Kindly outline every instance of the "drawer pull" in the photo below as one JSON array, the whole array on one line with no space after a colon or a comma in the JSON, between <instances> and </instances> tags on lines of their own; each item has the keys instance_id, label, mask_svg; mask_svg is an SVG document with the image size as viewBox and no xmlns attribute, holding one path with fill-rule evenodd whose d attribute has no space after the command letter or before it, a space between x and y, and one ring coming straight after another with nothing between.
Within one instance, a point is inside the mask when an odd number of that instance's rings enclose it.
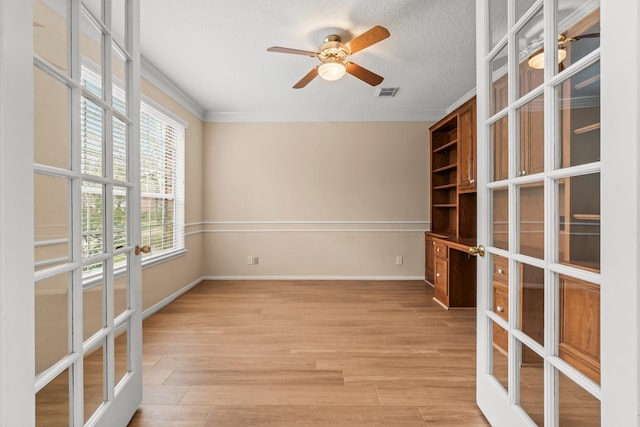
<instances>
[{"instance_id":1,"label":"drawer pull","mask_svg":"<svg viewBox=\"0 0 640 427\"><path fill-rule=\"evenodd\" d=\"M504 307L503 307L499 305L498 305L496 309L498 313L499 312L500 313L504 312Z\"/></svg>"},{"instance_id":2,"label":"drawer pull","mask_svg":"<svg viewBox=\"0 0 640 427\"><path fill-rule=\"evenodd\" d=\"M440 278L438 277L441 277L441 275L442 274L438 273L437 272L436 277Z\"/></svg>"},{"instance_id":3,"label":"drawer pull","mask_svg":"<svg viewBox=\"0 0 640 427\"><path fill-rule=\"evenodd\" d=\"M436 251L439 252L440 252L440 248L437 248Z\"/></svg>"},{"instance_id":4,"label":"drawer pull","mask_svg":"<svg viewBox=\"0 0 640 427\"><path fill-rule=\"evenodd\" d=\"M504 273L503 269L499 268L498 268L497 272L499 273L497 274L502 274Z\"/></svg>"}]
</instances>

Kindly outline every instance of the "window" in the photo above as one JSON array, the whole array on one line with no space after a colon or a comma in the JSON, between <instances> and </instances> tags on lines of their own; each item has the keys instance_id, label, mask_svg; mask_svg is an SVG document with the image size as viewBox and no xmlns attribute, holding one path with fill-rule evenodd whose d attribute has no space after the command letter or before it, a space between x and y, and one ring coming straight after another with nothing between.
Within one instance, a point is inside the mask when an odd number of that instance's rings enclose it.
<instances>
[{"instance_id":1,"label":"window","mask_svg":"<svg viewBox=\"0 0 640 427\"><path fill-rule=\"evenodd\" d=\"M129 244L151 245L151 253L143 255L143 263L149 263L184 250L184 160L185 126L148 101L142 101L140 115L141 236L143 241ZM83 96L81 102L81 169L85 179L82 186L82 251L84 258L98 256L104 251L103 228L105 188L100 179L108 172L104 166L103 143L105 111L97 99L91 99L100 83L100 75L86 66L82 66L82 84L89 96ZM113 240L115 249L126 245L128 232L126 223L127 195L126 183L128 179L126 138L127 126L123 115L114 110L112 131L113 147L111 178L124 184L113 186L114 230ZM115 105L124 105L124 91L114 84L113 91ZM102 263L88 265L84 268L85 274L97 273ZM125 262L125 255L115 257L116 267Z\"/></svg>"},{"instance_id":2,"label":"window","mask_svg":"<svg viewBox=\"0 0 640 427\"><path fill-rule=\"evenodd\" d=\"M142 244L151 246L152 252L144 257L151 258L171 252L184 249L184 139L185 127L155 108L143 101L141 107L140 121L141 169L141 220Z\"/></svg>"}]
</instances>

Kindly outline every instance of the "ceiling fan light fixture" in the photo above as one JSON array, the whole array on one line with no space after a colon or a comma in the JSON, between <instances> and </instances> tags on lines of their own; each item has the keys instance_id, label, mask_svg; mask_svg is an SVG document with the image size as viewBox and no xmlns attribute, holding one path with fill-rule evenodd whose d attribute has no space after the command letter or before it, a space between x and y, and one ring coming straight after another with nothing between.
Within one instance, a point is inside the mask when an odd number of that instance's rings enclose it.
<instances>
[{"instance_id":1,"label":"ceiling fan light fixture","mask_svg":"<svg viewBox=\"0 0 640 427\"><path fill-rule=\"evenodd\" d=\"M324 79L328 81L333 81L338 80L344 76L346 72L346 68L344 64L340 62L325 62L319 66L318 70L318 74Z\"/></svg>"},{"instance_id":2,"label":"ceiling fan light fixture","mask_svg":"<svg viewBox=\"0 0 640 427\"><path fill-rule=\"evenodd\" d=\"M544 69L544 49L540 49L534 53L528 60L528 64L531 68L536 69ZM567 56L567 51L563 48L558 48L558 63L560 64Z\"/></svg>"}]
</instances>

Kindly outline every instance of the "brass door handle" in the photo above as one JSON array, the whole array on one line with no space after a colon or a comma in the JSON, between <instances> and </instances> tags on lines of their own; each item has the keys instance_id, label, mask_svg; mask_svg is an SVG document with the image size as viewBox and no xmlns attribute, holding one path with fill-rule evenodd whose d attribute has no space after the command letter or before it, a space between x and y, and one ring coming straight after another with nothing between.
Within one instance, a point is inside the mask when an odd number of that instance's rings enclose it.
<instances>
[{"instance_id":1,"label":"brass door handle","mask_svg":"<svg viewBox=\"0 0 640 427\"><path fill-rule=\"evenodd\" d=\"M142 253L147 254L151 252L151 247L148 245L141 246L143 247L137 246L135 248L135 254L137 255L141 255Z\"/></svg>"},{"instance_id":2,"label":"brass door handle","mask_svg":"<svg viewBox=\"0 0 640 427\"><path fill-rule=\"evenodd\" d=\"M469 254L473 256L479 256L484 257L485 253L485 249L483 245L477 245L479 246L474 246L469 248Z\"/></svg>"}]
</instances>

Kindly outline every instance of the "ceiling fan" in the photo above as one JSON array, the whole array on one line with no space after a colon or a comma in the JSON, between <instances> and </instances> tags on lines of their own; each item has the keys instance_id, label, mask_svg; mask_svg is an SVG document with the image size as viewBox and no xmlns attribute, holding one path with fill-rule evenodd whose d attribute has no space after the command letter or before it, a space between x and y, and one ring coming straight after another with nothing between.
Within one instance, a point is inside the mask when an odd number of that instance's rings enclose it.
<instances>
[{"instance_id":1,"label":"ceiling fan","mask_svg":"<svg viewBox=\"0 0 640 427\"><path fill-rule=\"evenodd\" d=\"M267 51L317 57L321 62L292 87L296 89L303 88L317 76L319 75L326 80L338 80L348 73L374 87L383 81L383 77L376 74L352 62L347 61L351 55L385 39L390 36L389 30L381 26L376 26L343 44L340 37L334 34L328 35L320 46L317 52L280 47L276 46L268 48Z\"/></svg>"}]
</instances>

